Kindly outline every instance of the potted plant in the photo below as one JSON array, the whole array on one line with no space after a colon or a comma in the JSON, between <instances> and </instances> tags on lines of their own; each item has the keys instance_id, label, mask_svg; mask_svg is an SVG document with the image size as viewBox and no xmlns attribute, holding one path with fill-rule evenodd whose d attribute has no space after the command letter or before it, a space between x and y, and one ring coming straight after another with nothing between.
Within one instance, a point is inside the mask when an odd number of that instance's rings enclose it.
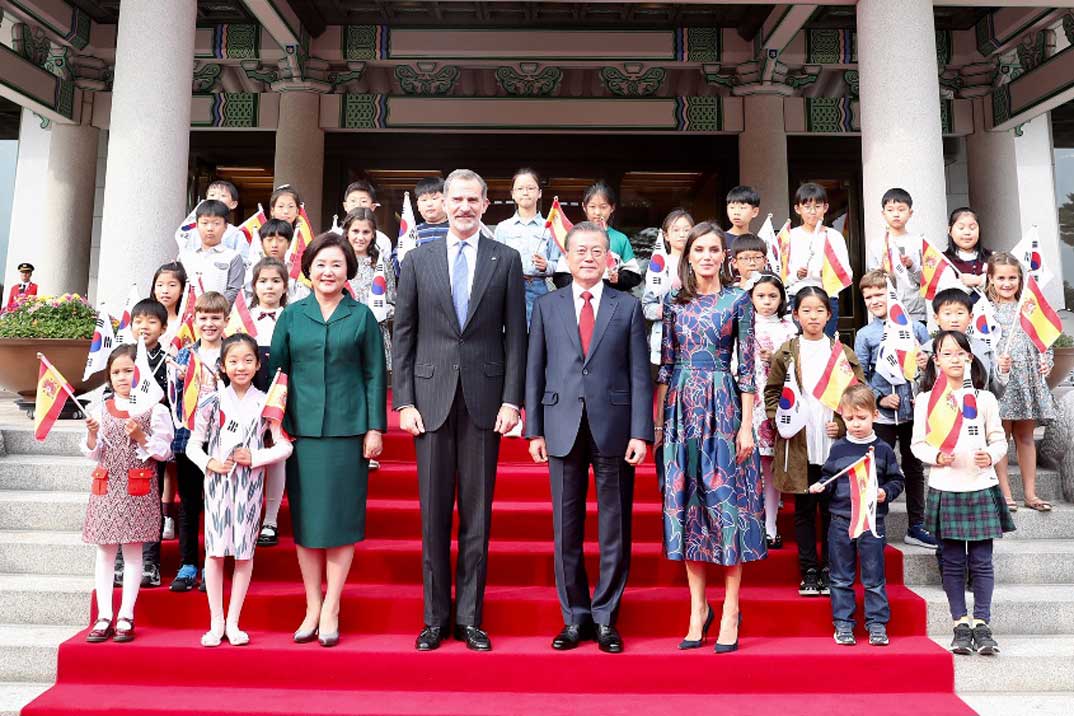
<instances>
[{"instance_id":1,"label":"potted plant","mask_svg":"<svg viewBox=\"0 0 1074 716\"><path fill-rule=\"evenodd\" d=\"M1053 344L1054 366L1047 379L1048 387L1054 390L1074 369L1074 338L1063 332Z\"/></svg>"},{"instance_id":2,"label":"potted plant","mask_svg":"<svg viewBox=\"0 0 1074 716\"><path fill-rule=\"evenodd\" d=\"M13 307L0 312L0 387L18 394L24 400L32 401L36 392L39 369L38 352L43 353L74 387L76 393L85 392L101 384L105 377L103 372L93 375L88 382L81 380L95 326L96 312L85 299L77 294L65 294L61 296L27 296Z\"/></svg>"}]
</instances>

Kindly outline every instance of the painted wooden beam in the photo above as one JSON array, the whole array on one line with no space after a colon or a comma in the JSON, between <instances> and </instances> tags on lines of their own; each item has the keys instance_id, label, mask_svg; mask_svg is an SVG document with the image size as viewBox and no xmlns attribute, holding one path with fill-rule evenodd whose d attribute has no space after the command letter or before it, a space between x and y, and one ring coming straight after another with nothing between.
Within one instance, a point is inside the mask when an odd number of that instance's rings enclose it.
<instances>
[{"instance_id":1,"label":"painted wooden beam","mask_svg":"<svg viewBox=\"0 0 1074 716\"><path fill-rule=\"evenodd\" d=\"M995 131L1004 131L1013 128L1074 99L1074 43L1046 58L1036 67L993 90L990 96L991 115L985 117L988 128Z\"/></svg>"},{"instance_id":2,"label":"painted wooden beam","mask_svg":"<svg viewBox=\"0 0 1074 716\"><path fill-rule=\"evenodd\" d=\"M6 0L12 15L33 26L41 27L52 40L78 50L84 50L89 43L94 24L91 17L82 9L65 0Z\"/></svg>"},{"instance_id":3,"label":"painted wooden beam","mask_svg":"<svg viewBox=\"0 0 1074 716\"><path fill-rule=\"evenodd\" d=\"M52 121L68 124L79 122L81 111L81 92L73 81L63 79L39 67L5 45L0 45L0 95L21 106L27 108Z\"/></svg>"},{"instance_id":4,"label":"painted wooden beam","mask_svg":"<svg viewBox=\"0 0 1074 716\"><path fill-rule=\"evenodd\" d=\"M308 51L309 34L303 26L299 18L287 0L243 0L243 3L265 31L286 51L292 52L301 49L304 54Z\"/></svg>"},{"instance_id":5,"label":"painted wooden beam","mask_svg":"<svg viewBox=\"0 0 1074 716\"><path fill-rule=\"evenodd\" d=\"M984 58L1005 52L1015 47L1027 33L1041 29L1054 21L1060 13L1052 7L1002 7L982 18L976 24L974 29L978 51Z\"/></svg>"}]
</instances>

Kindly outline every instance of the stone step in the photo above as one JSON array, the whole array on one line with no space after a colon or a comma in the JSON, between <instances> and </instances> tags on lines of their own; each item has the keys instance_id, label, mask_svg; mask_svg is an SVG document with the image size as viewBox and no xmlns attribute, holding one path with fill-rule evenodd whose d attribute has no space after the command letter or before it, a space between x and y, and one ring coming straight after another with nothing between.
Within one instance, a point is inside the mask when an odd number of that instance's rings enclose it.
<instances>
[{"instance_id":1,"label":"stone step","mask_svg":"<svg viewBox=\"0 0 1074 716\"><path fill-rule=\"evenodd\" d=\"M1067 503L1054 503L1052 512L1042 513L1022 507L1013 516L1017 530L1005 535L1002 541L1013 540L1040 539L1074 539L1074 505ZM888 542L892 544L901 544L907 530L907 515L905 502L899 501L893 503L885 520Z\"/></svg>"},{"instance_id":2,"label":"stone step","mask_svg":"<svg viewBox=\"0 0 1074 716\"><path fill-rule=\"evenodd\" d=\"M994 563L996 579L1003 584L1074 584L1074 539L1004 539L994 541ZM903 552L904 578L907 585L939 585L941 581L936 557L932 551L895 542L894 546Z\"/></svg>"},{"instance_id":3,"label":"stone step","mask_svg":"<svg viewBox=\"0 0 1074 716\"><path fill-rule=\"evenodd\" d=\"M78 456L46 455L21 455L0 456L0 490L22 490L88 492L90 482L90 476L95 463Z\"/></svg>"},{"instance_id":4,"label":"stone step","mask_svg":"<svg viewBox=\"0 0 1074 716\"><path fill-rule=\"evenodd\" d=\"M84 424L80 421L60 421L52 429L44 442L39 442L34 438L32 424L28 423L16 425L9 424L0 426L6 453L10 455L57 455L74 456L79 454L78 446L84 434Z\"/></svg>"},{"instance_id":5,"label":"stone step","mask_svg":"<svg viewBox=\"0 0 1074 716\"><path fill-rule=\"evenodd\" d=\"M56 676L57 653L59 645L78 632L83 627L63 626L21 625L0 624L0 644L4 645L0 653L0 682L52 682Z\"/></svg>"},{"instance_id":6,"label":"stone step","mask_svg":"<svg viewBox=\"0 0 1074 716\"><path fill-rule=\"evenodd\" d=\"M79 492L17 491L0 490L0 530L36 530L81 531L85 516L89 492Z\"/></svg>"},{"instance_id":7,"label":"stone step","mask_svg":"<svg viewBox=\"0 0 1074 716\"><path fill-rule=\"evenodd\" d=\"M998 641L1002 642L1004 636L1013 634L1040 635L1074 634L1074 584L1024 585L997 583L993 596L991 625ZM952 621L945 593L939 585L917 585L910 588L927 602L928 633L950 640ZM972 593L966 592L967 606L971 614L973 601Z\"/></svg>"},{"instance_id":8,"label":"stone step","mask_svg":"<svg viewBox=\"0 0 1074 716\"><path fill-rule=\"evenodd\" d=\"M20 574L0 574L0 624L66 626L83 628L88 624L93 586L93 576L34 575Z\"/></svg>"},{"instance_id":9,"label":"stone step","mask_svg":"<svg viewBox=\"0 0 1074 716\"><path fill-rule=\"evenodd\" d=\"M10 683L0 683L0 716L19 716L23 707L51 687L51 683L37 683L14 682Z\"/></svg>"},{"instance_id":10,"label":"stone step","mask_svg":"<svg viewBox=\"0 0 1074 716\"><path fill-rule=\"evenodd\" d=\"M1021 634L1003 635L996 633L995 637L1001 650L997 658L977 656L954 656L955 684L957 692L1048 692L1074 688L1074 634L1026 635ZM934 635L932 639L946 649L950 645L951 635Z\"/></svg>"},{"instance_id":11,"label":"stone step","mask_svg":"<svg viewBox=\"0 0 1074 716\"><path fill-rule=\"evenodd\" d=\"M72 531L66 532L35 530L0 530L0 573L71 575L93 575L95 552L94 546L83 542L80 532Z\"/></svg>"},{"instance_id":12,"label":"stone step","mask_svg":"<svg viewBox=\"0 0 1074 716\"><path fill-rule=\"evenodd\" d=\"M981 716L1053 716L1069 716L1074 699L1074 691L1058 691L1054 692L1020 693L968 692L959 692L959 696Z\"/></svg>"}]
</instances>

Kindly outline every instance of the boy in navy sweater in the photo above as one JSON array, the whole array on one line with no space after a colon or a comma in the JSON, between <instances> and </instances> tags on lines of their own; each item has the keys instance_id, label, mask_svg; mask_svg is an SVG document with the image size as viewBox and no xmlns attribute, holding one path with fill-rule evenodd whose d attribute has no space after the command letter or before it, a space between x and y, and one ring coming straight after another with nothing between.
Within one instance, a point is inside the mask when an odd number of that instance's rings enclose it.
<instances>
[{"instance_id":1,"label":"boy in navy sweater","mask_svg":"<svg viewBox=\"0 0 1074 716\"><path fill-rule=\"evenodd\" d=\"M857 384L849 387L842 396L839 411L847 427L846 437L834 442L822 471L823 479L809 487L810 492L828 491L831 496L830 509L832 517L828 535L831 578L830 587L835 643L852 647L856 643L854 635L855 594L853 589L856 567L859 561L865 596L865 621L871 646L884 646L888 644L886 625L890 617L890 608L886 592L884 559L885 539L884 519L889 505L903 490L903 477L893 450L874 433L873 424L878 412L875 395L867 385ZM851 510L850 479L844 475L821 487L823 480L833 476L865 456L871 447L874 452L878 485L875 532L881 536L876 537L868 530L852 541L849 536Z\"/></svg>"}]
</instances>

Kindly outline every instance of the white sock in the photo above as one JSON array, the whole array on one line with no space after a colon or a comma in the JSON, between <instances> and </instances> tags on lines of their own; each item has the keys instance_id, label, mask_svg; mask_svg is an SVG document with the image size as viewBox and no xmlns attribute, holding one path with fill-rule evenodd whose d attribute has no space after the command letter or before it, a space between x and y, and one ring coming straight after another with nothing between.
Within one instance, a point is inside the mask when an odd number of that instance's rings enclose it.
<instances>
[{"instance_id":1,"label":"white sock","mask_svg":"<svg viewBox=\"0 0 1074 716\"><path fill-rule=\"evenodd\" d=\"M111 621L113 614L113 596L114 564L119 545L114 544L106 544L98 545L95 563L95 590L98 613L98 619L105 619Z\"/></svg>"},{"instance_id":2,"label":"white sock","mask_svg":"<svg viewBox=\"0 0 1074 716\"><path fill-rule=\"evenodd\" d=\"M777 533L777 519L779 507L780 491L775 487L772 475L772 457L762 457L761 462L764 487L765 527L768 538L774 538Z\"/></svg>"},{"instance_id":3,"label":"white sock","mask_svg":"<svg viewBox=\"0 0 1074 716\"><path fill-rule=\"evenodd\" d=\"M119 614L120 618L133 619L135 603L139 592L142 575L142 543L126 543L122 545L124 564L122 598Z\"/></svg>"},{"instance_id":4,"label":"white sock","mask_svg":"<svg viewBox=\"0 0 1074 716\"><path fill-rule=\"evenodd\" d=\"M267 466L264 473L266 501L265 514L263 524L276 526L286 482L286 470L284 460Z\"/></svg>"}]
</instances>

